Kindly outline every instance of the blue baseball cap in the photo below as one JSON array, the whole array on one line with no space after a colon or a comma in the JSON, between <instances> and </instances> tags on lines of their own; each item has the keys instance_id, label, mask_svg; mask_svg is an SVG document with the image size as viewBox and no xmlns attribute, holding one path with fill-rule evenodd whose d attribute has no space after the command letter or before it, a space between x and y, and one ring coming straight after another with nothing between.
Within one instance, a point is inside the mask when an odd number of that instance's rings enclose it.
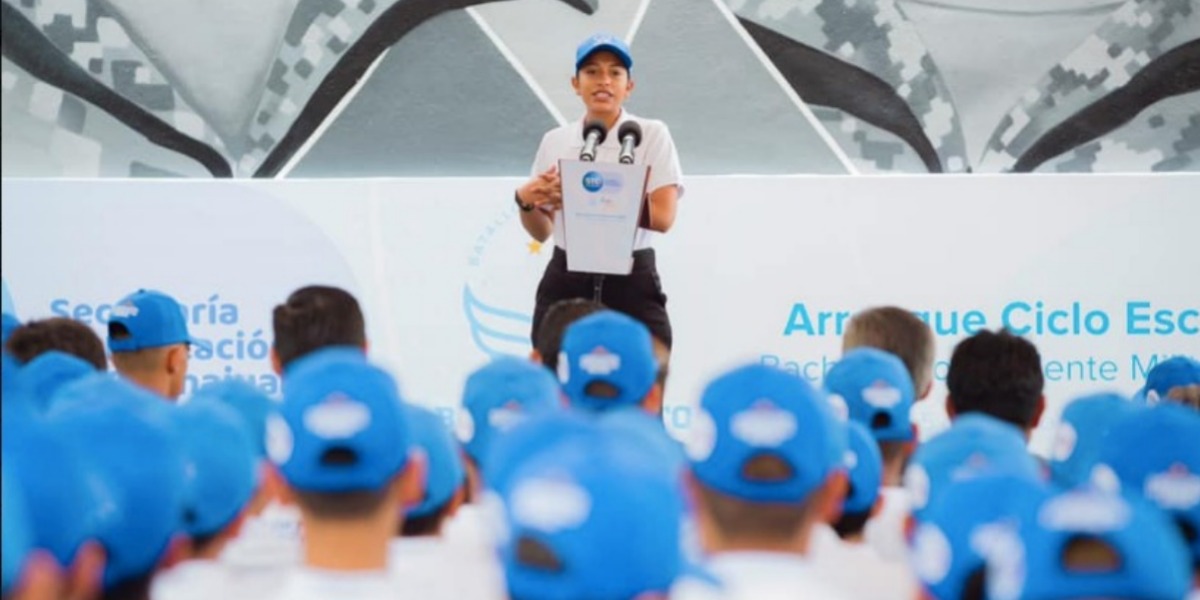
<instances>
[{"instance_id":1,"label":"blue baseball cap","mask_svg":"<svg viewBox=\"0 0 1200 600\"><path fill-rule=\"evenodd\" d=\"M1058 483L1066 487L1074 487L1087 482L1103 448L1107 444L1108 434L1112 427L1142 407L1118 394L1110 393L1101 393L1081 397L1069 403L1064 409L1055 437L1049 462L1051 477Z\"/></svg>"},{"instance_id":2,"label":"blue baseball cap","mask_svg":"<svg viewBox=\"0 0 1200 600\"><path fill-rule=\"evenodd\" d=\"M912 458L904 476L904 483L911 496L914 517L923 521L925 510L947 489L956 483L984 475L1012 475L1036 481L1041 479L1041 471L1036 459L1029 454L1022 432L1012 425L980 413L971 413L958 417L948 429L919 446Z\"/></svg>"},{"instance_id":3,"label":"blue baseball cap","mask_svg":"<svg viewBox=\"0 0 1200 600\"><path fill-rule=\"evenodd\" d=\"M189 334L183 308L173 297L158 291L141 289L121 299L112 307L107 344L110 352L128 352L183 343L192 345L193 341ZM116 339L112 336L114 324L124 326L129 336Z\"/></svg>"},{"instance_id":4,"label":"blue baseball cap","mask_svg":"<svg viewBox=\"0 0 1200 600\"><path fill-rule=\"evenodd\" d=\"M594 423L577 411L571 410L541 412L522 421L509 430L500 434L491 445L481 466L485 485L490 489L498 492L504 490L518 468L531 457L543 452L574 438L590 435L594 430Z\"/></svg>"},{"instance_id":5,"label":"blue baseball cap","mask_svg":"<svg viewBox=\"0 0 1200 600\"><path fill-rule=\"evenodd\" d=\"M193 399L208 398L222 403L236 411L251 440L257 456L264 459L266 455L265 441L267 417L276 410L276 403L258 388L240 379L232 378L211 383L199 388L193 395Z\"/></svg>"},{"instance_id":6,"label":"blue baseball cap","mask_svg":"<svg viewBox=\"0 0 1200 600\"><path fill-rule=\"evenodd\" d=\"M462 409L457 420L457 435L468 456L478 464L483 461L494 438L510 429L527 416L561 408L561 388L551 373L543 366L514 357L502 357L494 360L475 371L467 379L463 390Z\"/></svg>"},{"instance_id":7,"label":"blue baseball cap","mask_svg":"<svg viewBox=\"0 0 1200 600\"><path fill-rule=\"evenodd\" d=\"M2 560L2 581L0 581L0 593L7 597L22 576L26 560L33 549L33 539L32 528L27 512L23 495L15 476L10 477L8 469L2 466L8 464L7 459L0 459L0 531L2 531L2 546L0 546L0 560Z\"/></svg>"},{"instance_id":8,"label":"blue baseball cap","mask_svg":"<svg viewBox=\"0 0 1200 600\"><path fill-rule=\"evenodd\" d=\"M195 397L173 411L185 452L187 481L187 500L184 516L184 530L191 536L206 536L220 533L236 519L251 500L258 486L258 458L254 445L238 413L218 400L204 397Z\"/></svg>"},{"instance_id":9,"label":"blue baseball cap","mask_svg":"<svg viewBox=\"0 0 1200 600\"><path fill-rule=\"evenodd\" d=\"M846 455L846 467L848 472L849 488L843 503L843 512L849 514L862 514L870 511L878 498L883 476L882 456L875 438L871 434L862 424L850 420L846 425L848 432L848 449Z\"/></svg>"},{"instance_id":10,"label":"blue baseball cap","mask_svg":"<svg viewBox=\"0 0 1200 600\"><path fill-rule=\"evenodd\" d=\"M1138 398L1149 404L1154 404L1166 399L1170 390L1176 387L1195 385L1200 385L1200 361L1188 356L1179 355L1170 358L1155 365L1147 374L1144 386L1138 393Z\"/></svg>"},{"instance_id":11,"label":"blue baseball cap","mask_svg":"<svg viewBox=\"0 0 1200 600\"><path fill-rule=\"evenodd\" d=\"M431 514L446 504L463 485L465 480L465 469L457 444L446 427L444 419L426 408L407 404L409 427L414 445L424 453L427 459L426 487L424 497L420 504L408 510L409 516L418 517Z\"/></svg>"},{"instance_id":12,"label":"blue baseball cap","mask_svg":"<svg viewBox=\"0 0 1200 600\"><path fill-rule=\"evenodd\" d=\"M1041 482L1014 475L984 475L952 484L929 508L924 519L914 530L910 555L911 565L922 586L935 598L956 599L963 597L965 586L973 574L986 568L986 551L1000 527L1012 526L1026 512L1025 507L1039 502L1051 493L1050 488Z\"/></svg>"},{"instance_id":13,"label":"blue baseball cap","mask_svg":"<svg viewBox=\"0 0 1200 600\"><path fill-rule=\"evenodd\" d=\"M511 598L573 599L577 598L632 598L647 592L665 593L681 570L680 531L684 513L682 495L669 467L612 432L600 432L597 424L595 433L571 439L531 458L518 469L503 496L506 530L499 550Z\"/></svg>"},{"instance_id":14,"label":"blue baseball cap","mask_svg":"<svg viewBox=\"0 0 1200 600\"><path fill-rule=\"evenodd\" d=\"M48 407L50 400L63 385L98 372L92 364L76 356L58 351L52 350L43 353L28 362L22 369L23 377L29 393L38 405L40 410L45 411Z\"/></svg>"},{"instance_id":15,"label":"blue baseball cap","mask_svg":"<svg viewBox=\"0 0 1200 600\"><path fill-rule=\"evenodd\" d=\"M915 396L913 383L906 367L898 357L878 349L862 347L848 352L836 362L825 377L824 386L835 406L845 405L849 418L866 426L878 441L906 441L914 438L910 415Z\"/></svg>"},{"instance_id":16,"label":"blue baseball cap","mask_svg":"<svg viewBox=\"0 0 1200 600\"><path fill-rule=\"evenodd\" d=\"M73 564L77 551L85 541L97 538L104 524L104 511L107 491L91 472L81 449L56 423L41 420L23 424L19 430L5 431L4 446L8 468L20 482L35 546L46 549L62 566Z\"/></svg>"},{"instance_id":17,"label":"blue baseball cap","mask_svg":"<svg viewBox=\"0 0 1200 600\"><path fill-rule=\"evenodd\" d=\"M14 315L6 312L0 315L2 325L0 325L0 345L6 344L11 334L23 323Z\"/></svg>"},{"instance_id":18,"label":"blue baseball cap","mask_svg":"<svg viewBox=\"0 0 1200 600\"><path fill-rule=\"evenodd\" d=\"M339 347L319 350L293 361L284 373L283 401L278 414L267 417L267 453L291 486L299 490L328 492L381 490L406 466L411 440L408 421L396 383L387 372L369 363L360 349Z\"/></svg>"},{"instance_id":19,"label":"blue baseball cap","mask_svg":"<svg viewBox=\"0 0 1200 600\"><path fill-rule=\"evenodd\" d=\"M1103 484L1103 471L1112 471L1123 490L1140 495L1195 532L1200 532L1200 413L1182 405L1163 403L1137 412L1113 426L1101 451L1096 483ZM1194 536L1189 541L1193 559L1200 565L1200 536Z\"/></svg>"},{"instance_id":20,"label":"blue baseball cap","mask_svg":"<svg viewBox=\"0 0 1200 600\"><path fill-rule=\"evenodd\" d=\"M616 36L606 33L598 33L586 39L577 47L575 65L577 71L581 69L588 58L597 52L602 50L611 52L617 56L628 70L632 68L633 61L629 47L623 40Z\"/></svg>"},{"instance_id":21,"label":"blue baseball cap","mask_svg":"<svg viewBox=\"0 0 1200 600\"><path fill-rule=\"evenodd\" d=\"M826 398L801 378L778 369L754 364L735 369L711 382L704 391L685 445L694 476L703 484L718 491L752 502L800 502L819 487L835 471L843 468L847 443L845 428L836 422Z\"/></svg>"},{"instance_id":22,"label":"blue baseball cap","mask_svg":"<svg viewBox=\"0 0 1200 600\"><path fill-rule=\"evenodd\" d=\"M24 379L23 368L8 352L1 352L2 364L0 368L0 385L2 385L2 401L0 407L2 414L3 431L7 433L11 429L19 427L23 423L36 418L38 414L34 400L28 392Z\"/></svg>"},{"instance_id":23,"label":"blue baseball cap","mask_svg":"<svg viewBox=\"0 0 1200 600\"><path fill-rule=\"evenodd\" d=\"M584 317L571 324L564 334L558 364L558 377L571 406L597 412L613 408L638 406L656 383L658 368L651 335L646 326L631 317L612 310L604 310Z\"/></svg>"},{"instance_id":24,"label":"blue baseball cap","mask_svg":"<svg viewBox=\"0 0 1200 600\"><path fill-rule=\"evenodd\" d=\"M1029 507L1030 514L1021 520L1016 531L994 539L987 553L987 597L994 600L1058 600L1072 598L1183 598L1188 592L1192 578L1187 553L1179 535L1162 513L1133 496L1116 494L1090 488L1080 488L1051 496Z\"/></svg>"},{"instance_id":25,"label":"blue baseball cap","mask_svg":"<svg viewBox=\"0 0 1200 600\"><path fill-rule=\"evenodd\" d=\"M167 549L172 536L183 531L183 517L186 506L186 466L185 453L172 412L178 408L162 401L159 397L119 378L96 374L65 385L51 405L49 418L56 422L65 436L78 442L82 447L90 469L102 480L107 491L104 524L99 533L99 540L106 550L107 558L103 580L105 589L130 578L145 575L153 570Z\"/></svg>"}]
</instances>

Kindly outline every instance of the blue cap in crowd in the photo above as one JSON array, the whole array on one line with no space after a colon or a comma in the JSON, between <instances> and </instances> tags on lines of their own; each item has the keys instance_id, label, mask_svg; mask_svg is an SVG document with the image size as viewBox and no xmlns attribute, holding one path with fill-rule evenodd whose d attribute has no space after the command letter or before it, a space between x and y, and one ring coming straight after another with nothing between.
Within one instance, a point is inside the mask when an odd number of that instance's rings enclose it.
<instances>
[{"instance_id":1,"label":"blue cap in crowd","mask_svg":"<svg viewBox=\"0 0 1200 600\"><path fill-rule=\"evenodd\" d=\"M612 408L638 406L656 383L658 368L651 335L646 326L631 317L612 310L605 310L585 316L571 324L564 333L558 364L558 374L562 387L572 406L593 411L600 411Z\"/></svg>"},{"instance_id":2,"label":"blue cap in crowd","mask_svg":"<svg viewBox=\"0 0 1200 600\"><path fill-rule=\"evenodd\" d=\"M1194 532L1200 532L1200 413L1182 405L1164 403L1135 413L1113 426L1100 453L1100 462L1115 475L1122 488L1131 493L1138 494L1167 512ZM1200 565L1200 536L1193 536L1189 541L1193 558Z\"/></svg>"},{"instance_id":3,"label":"blue cap in crowd","mask_svg":"<svg viewBox=\"0 0 1200 600\"><path fill-rule=\"evenodd\" d=\"M189 344L194 343L188 332L186 319L181 306L174 298L162 292L142 289L127 296L112 306L107 343L111 352L128 352L183 343ZM122 325L128 333L127 337L113 338L113 324Z\"/></svg>"},{"instance_id":4,"label":"blue cap in crowd","mask_svg":"<svg viewBox=\"0 0 1200 600\"><path fill-rule=\"evenodd\" d=\"M7 597L21 578L26 561L33 548L33 535L23 496L15 477L10 477L7 469L0 466L0 532L2 532L2 547L0 547L0 560L2 560L2 581L0 581L0 593ZM0 459L0 465L8 463L6 459Z\"/></svg>"},{"instance_id":5,"label":"blue cap in crowd","mask_svg":"<svg viewBox=\"0 0 1200 600\"><path fill-rule=\"evenodd\" d=\"M1065 487L1075 487L1088 481L1102 449L1106 444L1111 427L1142 407L1120 395L1111 393L1102 393L1082 397L1071 402L1064 408L1056 434L1049 462L1051 475L1056 482Z\"/></svg>"},{"instance_id":6,"label":"blue cap in crowd","mask_svg":"<svg viewBox=\"0 0 1200 600\"><path fill-rule=\"evenodd\" d=\"M843 468L847 442L845 428L835 421L825 397L800 378L775 368L754 364L733 370L710 383L704 391L686 445L695 478L710 488L752 502L800 502L824 483L830 473Z\"/></svg>"},{"instance_id":7,"label":"blue cap in crowd","mask_svg":"<svg viewBox=\"0 0 1200 600\"><path fill-rule=\"evenodd\" d=\"M832 402L839 404L838 397L845 403L849 418L866 426L878 441L906 441L914 438L910 415L915 395L913 382L905 365L898 357L878 349L863 347L848 351L829 371L824 380L825 389L830 393Z\"/></svg>"},{"instance_id":8,"label":"blue cap in crowd","mask_svg":"<svg viewBox=\"0 0 1200 600\"><path fill-rule=\"evenodd\" d=\"M543 366L514 357L501 357L490 362L472 373L466 381L463 394L462 408L457 425L457 434L469 457L478 464L483 461L494 438L510 429L527 416L560 408L561 388L550 372Z\"/></svg>"},{"instance_id":9,"label":"blue cap in crowd","mask_svg":"<svg viewBox=\"0 0 1200 600\"><path fill-rule=\"evenodd\" d=\"M1035 505L1052 492L1041 482L1014 475L984 475L953 484L931 505L914 531L910 556L912 568L920 583L933 598L955 600L964 597L965 586L974 574L986 569L985 550L998 534L999 528L1010 525L1027 512L1026 506Z\"/></svg>"},{"instance_id":10,"label":"blue cap in crowd","mask_svg":"<svg viewBox=\"0 0 1200 600\"><path fill-rule=\"evenodd\" d=\"M259 483L258 459L254 445L238 413L228 406L213 398L195 397L172 412L176 420L187 462L187 502L184 521L185 532L193 536L207 536L219 533L228 527L240 514L253 497Z\"/></svg>"},{"instance_id":11,"label":"blue cap in crowd","mask_svg":"<svg viewBox=\"0 0 1200 600\"><path fill-rule=\"evenodd\" d=\"M404 407L395 381L387 372L369 363L361 350L348 348L328 348L308 354L291 363L284 374L283 401L278 414L268 417L267 436L268 454L291 486L299 490L327 492L380 490L406 466L411 437Z\"/></svg>"},{"instance_id":12,"label":"blue cap in crowd","mask_svg":"<svg viewBox=\"0 0 1200 600\"><path fill-rule=\"evenodd\" d=\"M92 473L80 447L53 421L35 421L23 424L19 430L6 430L3 441L8 469L20 481L35 546L46 550L63 566L71 565L81 545L88 540L97 539L105 524L103 511L108 492Z\"/></svg>"},{"instance_id":13,"label":"blue cap in crowd","mask_svg":"<svg viewBox=\"0 0 1200 600\"><path fill-rule=\"evenodd\" d=\"M108 492L104 523L99 538L107 553L104 581L106 589L119 582L151 572L159 562L172 536L182 531L186 505L185 454L172 413L177 408L155 395L119 378L96 374L65 385L52 404L49 416L58 423L66 437L76 440L84 450L89 469L103 481Z\"/></svg>"},{"instance_id":14,"label":"blue cap in crowd","mask_svg":"<svg viewBox=\"0 0 1200 600\"><path fill-rule=\"evenodd\" d=\"M1162 513L1137 498L1086 488L1080 488L1052 496L1030 507L1030 514L1021 519L1015 535L994 539L987 553L987 593L991 600L1058 600L1070 598L1184 598L1192 580L1188 556L1178 533Z\"/></svg>"},{"instance_id":15,"label":"blue cap in crowd","mask_svg":"<svg viewBox=\"0 0 1200 600\"><path fill-rule=\"evenodd\" d=\"M1028 453L1022 432L1012 425L980 413L971 413L957 417L948 429L918 447L905 473L905 486L910 493L914 515L919 520L924 519L924 512L937 497L955 483L984 475L1008 474L1040 481L1041 473L1037 461Z\"/></svg>"},{"instance_id":16,"label":"blue cap in crowd","mask_svg":"<svg viewBox=\"0 0 1200 600\"><path fill-rule=\"evenodd\" d=\"M498 493L504 490L517 469L532 456L545 452L559 444L577 437L590 435L594 430L594 423L575 410L544 411L522 421L508 431L497 436L481 466L485 485Z\"/></svg>"},{"instance_id":17,"label":"blue cap in crowd","mask_svg":"<svg viewBox=\"0 0 1200 600\"><path fill-rule=\"evenodd\" d=\"M844 500L843 512L847 514L864 514L871 510L879 496L883 475L882 455L875 439L864 425L850 420L846 424L848 431L848 449L846 455L846 467L848 471L849 489Z\"/></svg>"},{"instance_id":18,"label":"blue cap in crowd","mask_svg":"<svg viewBox=\"0 0 1200 600\"><path fill-rule=\"evenodd\" d=\"M28 391L42 412L48 409L50 400L63 385L98 372L96 368L90 363L76 356L58 351L52 350L43 353L29 361L22 370L24 380Z\"/></svg>"},{"instance_id":19,"label":"blue cap in crowd","mask_svg":"<svg viewBox=\"0 0 1200 600\"><path fill-rule=\"evenodd\" d=\"M1200 385L1200 362L1194 358L1180 355L1172 357L1155 365L1147 374L1144 386L1138 393L1138 398L1149 404L1154 404L1166 399L1170 390L1176 387L1195 385Z\"/></svg>"},{"instance_id":20,"label":"blue cap in crowd","mask_svg":"<svg viewBox=\"0 0 1200 600\"><path fill-rule=\"evenodd\" d=\"M595 53L602 50L611 52L617 56L628 70L632 68L633 61L629 47L623 40L616 36L605 33L598 33L586 39L577 47L575 64L577 72L581 68L589 57Z\"/></svg>"},{"instance_id":21,"label":"blue cap in crowd","mask_svg":"<svg viewBox=\"0 0 1200 600\"><path fill-rule=\"evenodd\" d=\"M0 409L2 416L3 432L7 432L36 417L38 413L35 401L28 392L24 380L23 369L15 359L6 352L1 352L2 365L0 369L0 385L2 385L2 403Z\"/></svg>"},{"instance_id":22,"label":"blue cap in crowd","mask_svg":"<svg viewBox=\"0 0 1200 600\"><path fill-rule=\"evenodd\" d=\"M208 398L213 399L226 405L236 411L252 442L257 456L261 458L266 457L265 436L267 419L276 409L276 403L258 388L240 379L232 378L211 383L199 388L193 395L193 399Z\"/></svg>"},{"instance_id":23,"label":"blue cap in crowd","mask_svg":"<svg viewBox=\"0 0 1200 600\"><path fill-rule=\"evenodd\" d=\"M626 443L622 435L611 431L576 437L554 447L553 451L539 453L520 466L503 495L507 530L499 550L511 598L569 599L574 598L634 598L643 593L665 593L681 569L680 530L684 513L682 497L671 467L646 454L635 444Z\"/></svg>"},{"instance_id":24,"label":"blue cap in crowd","mask_svg":"<svg viewBox=\"0 0 1200 600\"><path fill-rule=\"evenodd\" d=\"M426 489L421 503L407 511L409 516L418 517L431 514L446 504L463 485L465 480L465 468L456 443L446 426L444 419L426 408L407 404L409 428L414 446L422 451L427 458L426 477Z\"/></svg>"}]
</instances>

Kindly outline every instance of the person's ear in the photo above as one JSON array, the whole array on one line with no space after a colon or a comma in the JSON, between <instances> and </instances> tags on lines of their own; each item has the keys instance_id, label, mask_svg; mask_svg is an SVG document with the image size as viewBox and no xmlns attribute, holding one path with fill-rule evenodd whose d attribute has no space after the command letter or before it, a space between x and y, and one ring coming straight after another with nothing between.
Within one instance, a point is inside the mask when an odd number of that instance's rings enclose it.
<instances>
[{"instance_id":1,"label":"person's ear","mask_svg":"<svg viewBox=\"0 0 1200 600\"><path fill-rule=\"evenodd\" d=\"M400 502L405 506L414 506L420 503L424 498L427 485L428 462L427 455L423 452L410 452L408 462L403 471L400 478Z\"/></svg>"},{"instance_id":2,"label":"person's ear","mask_svg":"<svg viewBox=\"0 0 1200 600\"><path fill-rule=\"evenodd\" d=\"M274 345L273 344L270 348L269 354L272 371L278 376L282 376L282 363Z\"/></svg>"},{"instance_id":3,"label":"person's ear","mask_svg":"<svg viewBox=\"0 0 1200 600\"><path fill-rule=\"evenodd\" d=\"M457 487L448 503L446 514L447 519L452 518L456 515L458 511L466 501L468 481L465 480Z\"/></svg>"},{"instance_id":4,"label":"person's ear","mask_svg":"<svg viewBox=\"0 0 1200 600\"><path fill-rule=\"evenodd\" d=\"M870 514L869 518L873 518L882 512L886 500L884 494L879 494L877 497L870 510Z\"/></svg>"},{"instance_id":5,"label":"person's ear","mask_svg":"<svg viewBox=\"0 0 1200 600\"><path fill-rule=\"evenodd\" d=\"M662 385L655 383L642 401L642 407L648 413L653 416L657 416L661 418L663 405Z\"/></svg>"},{"instance_id":6,"label":"person's ear","mask_svg":"<svg viewBox=\"0 0 1200 600\"><path fill-rule=\"evenodd\" d=\"M845 497L849 490L848 474L843 470L839 470L829 476L815 498L818 518L820 522L831 524L836 523L842 516Z\"/></svg>"},{"instance_id":7,"label":"person's ear","mask_svg":"<svg viewBox=\"0 0 1200 600\"><path fill-rule=\"evenodd\" d=\"M67 572L63 598L70 600L93 600L99 597L102 591L103 572L106 562L106 556L103 548L96 540L88 540L81 545L77 551L73 562Z\"/></svg>"},{"instance_id":8,"label":"person's ear","mask_svg":"<svg viewBox=\"0 0 1200 600\"><path fill-rule=\"evenodd\" d=\"M529 360L535 364L544 364L543 362L541 353L535 348L532 348L529 354Z\"/></svg>"},{"instance_id":9,"label":"person's ear","mask_svg":"<svg viewBox=\"0 0 1200 600\"><path fill-rule=\"evenodd\" d=\"M626 95L631 94L635 87L635 83L630 74L627 80Z\"/></svg>"},{"instance_id":10,"label":"person's ear","mask_svg":"<svg viewBox=\"0 0 1200 600\"><path fill-rule=\"evenodd\" d=\"M920 392L917 398L919 400L925 399L931 393L933 386L933 382L931 378L929 381L927 381L924 387Z\"/></svg>"},{"instance_id":11,"label":"person's ear","mask_svg":"<svg viewBox=\"0 0 1200 600\"><path fill-rule=\"evenodd\" d=\"M1034 413L1029 426L1030 432L1039 425L1045 411L1046 406L1045 395L1040 395L1037 401Z\"/></svg>"},{"instance_id":12,"label":"person's ear","mask_svg":"<svg viewBox=\"0 0 1200 600\"><path fill-rule=\"evenodd\" d=\"M171 538L159 561L158 571L165 571L175 566L188 559L194 553L194 547L191 540L186 535L180 534L175 534Z\"/></svg>"},{"instance_id":13,"label":"person's ear","mask_svg":"<svg viewBox=\"0 0 1200 600\"><path fill-rule=\"evenodd\" d=\"M571 78L571 85L573 89L577 95L582 96L582 91L581 93L578 77L577 75Z\"/></svg>"},{"instance_id":14,"label":"person's ear","mask_svg":"<svg viewBox=\"0 0 1200 600\"><path fill-rule=\"evenodd\" d=\"M944 406L947 415L950 420L954 420L957 415L954 407L954 403L951 396L947 395Z\"/></svg>"},{"instance_id":15,"label":"person's ear","mask_svg":"<svg viewBox=\"0 0 1200 600\"><path fill-rule=\"evenodd\" d=\"M189 350L187 345L181 344L170 347L167 351L166 369L168 373L173 375L187 372L188 354Z\"/></svg>"}]
</instances>

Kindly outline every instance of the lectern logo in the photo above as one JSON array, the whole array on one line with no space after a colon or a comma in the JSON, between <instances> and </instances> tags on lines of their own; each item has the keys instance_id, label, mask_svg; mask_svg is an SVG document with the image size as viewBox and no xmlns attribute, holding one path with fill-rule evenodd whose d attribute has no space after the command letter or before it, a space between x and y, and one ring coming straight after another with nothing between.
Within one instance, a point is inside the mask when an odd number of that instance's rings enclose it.
<instances>
[{"instance_id":1,"label":"lectern logo","mask_svg":"<svg viewBox=\"0 0 1200 600\"><path fill-rule=\"evenodd\" d=\"M587 191L595 193L601 190L604 186L604 177L599 173L595 171L590 171L585 173L582 180L582 185Z\"/></svg>"}]
</instances>

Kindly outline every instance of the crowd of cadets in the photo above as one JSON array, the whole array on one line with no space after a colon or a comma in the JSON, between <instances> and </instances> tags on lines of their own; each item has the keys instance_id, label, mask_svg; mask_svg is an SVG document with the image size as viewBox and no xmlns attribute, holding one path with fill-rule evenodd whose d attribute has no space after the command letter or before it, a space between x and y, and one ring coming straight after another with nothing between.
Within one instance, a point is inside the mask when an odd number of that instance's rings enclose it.
<instances>
[{"instance_id":1,"label":"crowd of cadets","mask_svg":"<svg viewBox=\"0 0 1200 600\"><path fill-rule=\"evenodd\" d=\"M19 323L6 314L3 374L3 597L128 600L425 598L546 600L663 598L814 599L1179 599L1200 597L1200 363L1186 356L1160 362L1134 398L1103 392L1067 403L1050 457L1035 457L1025 445L1045 410L1041 358L1032 342L1004 331L977 333L954 347L946 383L950 427L920 443L909 410L932 391L934 337L924 322L899 307L872 308L854 316L845 334L843 354L819 388L782 370L752 364L715 374L698 401L692 424L679 442L668 436L660 420L669 353L640 322L586 300L563 300L547 313L530 360L501 357L468 376L454 424L404 400L391 374L368 361L364 319L356 300L342 289L315 286L299 289L273 310L272 366L284 381L281 401L236 380L212 384L181 401L191 340L175 299L143 289L117 302L104 343L83 323L57 318Z\"/></svg>"}]
</instances>

